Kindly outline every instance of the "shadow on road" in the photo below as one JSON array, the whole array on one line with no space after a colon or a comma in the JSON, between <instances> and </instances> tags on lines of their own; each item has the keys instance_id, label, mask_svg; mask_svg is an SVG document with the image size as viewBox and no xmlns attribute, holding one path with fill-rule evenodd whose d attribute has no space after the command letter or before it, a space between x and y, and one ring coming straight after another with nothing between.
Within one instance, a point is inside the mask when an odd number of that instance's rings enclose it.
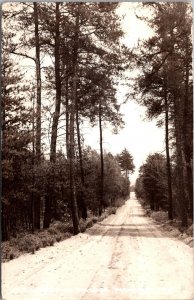
<instances>
[{"instance_id":1,"label":"shadow on road","mask_svg":"<svg viewBox=\"0 0 194 300\"><path fill-rule=\"evenodd\" d=\"M158 229L153 226L146 224L117 224L98 224L99 228L92 229L92 227L87 233L91 235L95 235L99 236L100 235L111 236L113 237L118 235L120 236L137 237L156 238L168 237L167 233L163 232L161 233ZM107 227L107 231L105 233L104 228Z\"/></svg>"}]
</instances>

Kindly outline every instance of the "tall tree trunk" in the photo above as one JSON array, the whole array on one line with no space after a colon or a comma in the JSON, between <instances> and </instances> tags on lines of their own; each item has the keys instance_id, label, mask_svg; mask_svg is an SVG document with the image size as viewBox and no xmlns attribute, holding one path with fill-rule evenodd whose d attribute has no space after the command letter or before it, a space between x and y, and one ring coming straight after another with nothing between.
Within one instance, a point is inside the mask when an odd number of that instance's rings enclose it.
<instances>
[{"instance_id":1,"label":"tall tree trunk","mask_svg":"<svg viewBox=\"0 0 194 300\"><path fill-rule=\"evenodd\" d=\"M186 164L186 180L188 196L189 211L189 215L193 220L193 180L192 163L193 151L192 147L192 143L193 137L192 138L193 120L193 116L192 112L193 110L192 106L193 102L192 101L192 97L189 93L189 74L190 64L189 66L188 40L186 43L186 47L185 68L185 90L184 105L183 126L183 135L184 149L184 153Z\"/></svg>"},{"instance_id":2,"label":"tall tree trunk","mask_svg":"<svg viewBox=\"0 0 194 300\"><path fill-rule=\"evenodd\" d=\"M165 137L166 155L166 162L167 170L168 188L168 217L171 221L173 218L173 207L172 188L172 181L171 170L171 166L169 150L169 115L168 102L168 98L166 90L166 86L165 88L165 92L164 96L165 104Z\"/></svg>"},{"instance_id":3,"label":"tall tree trunk","mask_svg":"<svg viewBox=\"0 0 194 300\"><path fill-rule=\"evenodd\" d=\"M77 4L76 17L76 23L74 40L73 55L73 86L72 97L70 113L70 152L70 180L71 202L71 207L73 226L74 230L74 234L76 234L80 232L79 222L78 211L76 195L75 178L75 139L74 135L75 117L75 110L77 91L77 69L78 49L78 45L79 23L79 4Z\"/></svg>"},{"instance_id":4,"label":"tall tree trunk","mask_svg":"<svg viewBox=\"0 0 194 300\"><path fill-rule=\"evenodd\" d=\"M77 134L78 143L79 157L80 171L81 177L82 191L80 192L79 199L79 203L78 203L81 209L81 217L86 220L87 216L87 209L85 201L85 196L84 192L85 182L84 174L83 163L82 153L81 142L80 134L79 121L79 117L77 101L76 102L76 116Z\"/></svg>"},{"instance_id":5,"label":"tall tree trunk","mask_svg":"<svg viewBox=\"0 0 194 300\"><path fill-rule=\"evenodd\" d=\"M56 151L57 133L59 118L60 114L61 100L61 86L60 65L60 14L59 7L60 3L56 1L56 12L55 10L56 15L55 38L55 46L54 50L55 64L55 79L56 95L55 110L53 118L52 129L51 138L50 157L50 161L55 163L56 159Z\"/></svg>"},{"instance_id":6,"label":"tall tree trunk","mask_svg":"<svg viewBox=\"0 0 194 300\"><path fill-rule=\"evenodd\" d=\"M65 94L66 102L65 104L66 108L66 155L68 160L69 156L69 142L70 144L69 139L69 83L68 76L66 76L65 83L66 87L65 91L66 90Z\"/></svg>"},{"instance_id":7,"label":"tall tree trunk","mask_svg":"<svg viewBox=\"0 0 194 300\"><path fill-rule=\"evenodd\" d=\"M40 161L41 153L41 74L40 55L40 49L39 30L38 11L38 6L37 2L34 2L34 11L35 31L35 46L36 58L35 63L36 61L36 92L37 96L36 115L36 158L39 162Z\"/></svg>"},{"instance_id":8,"label":"tall tree trunk","mask_svg":"<svg viewBox=\"0 0 194 300\"><path fill-rule=\"evenodd\" d=\"M34 196L35 178L34 168L35 162L34 164L35 158L35 129L34 122L35 124L34 115L34 97L33 100L33 112L32 129L33 134L32 147L32 184L31 201L31 229L32 233L34 233L35 227L35 195Z\"/></svg>"},{"instance_id":9,"label":"tall tree trunk","mask_svg":"<svg viewBox=\"0 0 194 300\"><path fill-rule=\"evenodd\" d=\"M75 115L75 101L77 85L77 69L75 65L74 69L73 86L73 95L71 104L70 121L70 147L69 151L70 157L70 181L71 201L71 206L72 218L74 230L74 234L76 234L80 232L79 223L78 211L76 195L75 178L75 139L74 135Z\"/></svg>"},{"instance_id":10,"label":"tall tree trunk","mask_svg":"<svg viewBox=\"0 0 194 300\"><path fill-rule=\"evenodd\" d=\"M61 100L61 86L60 65L60 9L59 11L60 2L56 2L55 19L56 24L55 27L55 46L54 50L55 64L55 79L56 95L55 110L53 118L51 136L50 156L51 168L52 178L54 178L54 170L53 165L56 161L56 152L57 134L59 118L60 114ZM49 179L47 187L47 195L45 201L44 229L45 228L49 227L51 221L52 215L52 206L54 202L53 200L54 196L54 185L53 181Z\"/></svg>"},{"instance_id":11,"label":"tall tree trunk","mask_svg":"<svg viewBox=\"0 0 194 300\"><path fill-rule=\"evenodd\" d=\"M102 109L101 100L100 98L99 107L99 121L100 139L100 155L101 167L100 184L100 199L99 208L99 212L100 216L102 214L102 210L104 205L104 166L103 149L103 145L102 128Z\"/></svg>"},{"instance_id":12,"label":"tall tree trunk","mask_svg":"<svg viewBox=\"0 0 194 300\"><path fill-rule=\"evenodd\" d=\"M3 83L1 87L2 91L1 110L1 116L0 120L1 134L0 142L1 146L1 160L2 162L5 158L5 152L4 154L5 149L4 146L5 148L4 142L6 138L6 116L5 101L7 94L4 84ZM2 219L1 217L2 233L2 241L8 240L10 235L8 223L9 223L8 209L7 208L8 205L2 201L1 204L2 214L1 212ZM1 174L2 178L1 179L2 196L5 196L5 190L4 177L2 172ZM5 78L5 74L6 73L2 72L2 78Z\"/></svg>"},{"instance_id":13,"label":"tall tree trunk","mask_svg":"<svg viewBox=\"0 0 194 300\"><path fill-rule=\"evenodd\" d=\"M177 175L178 183L177 181L178 187L177 186L178 193L177 197L178 195L179 206L181 211L180 211L182 222L182 226L187 226L187 203L185 194L184 173L183 151L182 127L182 117L181 102L179 98L174 97L174 104L175 124L175 132L176 144L177 164Z\"/></svg>"},{"instance_id":14,"label":"tall tree trunk","mask_svg":"<svg viewBox=\"0 0 194 300\"><path fill-rule=\"evenodd\" d=\"M39 31L38 10L38 5L35 1L34 4L34 12L35 32L35 44L36 60L35 58L36 66L36 93L37 97L36 112L36 146L35 144L36 150L36 165L40 164L41 156L41 76L40 55L40 50ZM34 210L35 208L34 215L34 225L36 229L40 229L40 195L36 193L34 196Z\"/></svg>"}]
</instances>

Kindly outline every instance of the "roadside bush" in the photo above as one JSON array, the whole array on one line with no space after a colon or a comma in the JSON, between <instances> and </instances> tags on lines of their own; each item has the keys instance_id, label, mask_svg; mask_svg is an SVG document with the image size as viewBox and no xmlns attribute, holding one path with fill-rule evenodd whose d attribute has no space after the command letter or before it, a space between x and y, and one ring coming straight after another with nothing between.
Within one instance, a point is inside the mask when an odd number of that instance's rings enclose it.
<instances>
[{"instance_id":1,"label":"roadside bush","mask_svg":"<svg viewBox=\"0 0 194 300\"><path fill-rule=\"evenodd\" d=\"M39 232L37 235L41 241L43 247L49 246L53 246L55 241L55 238L51 236L49 232L45 230L46 231Z\"/></svg>"},{"instance_id":2,"label":"roadside bush","mask_svg":"<svg viewBox=\"0 0 194 300\"><path fill-rule=\"evenodd\" d=\"M53 223L49 229L40 231L35 233L36 234L19 234L17 238L13 238L9 241L3 242L2 241L1 250L2 248L1 255L3 261L7 260L11 260L18 257L23 253L33 253L43 247L52 246L53 246L55 242L59 242L66 239L71 237L73 232L73 225L72 227L71 225L70 230L72 230L72 233L68 232L69 231L64 232L64 228L69 228L63 224L59 222L57 222L57 227L53 227ZM59 231L59 227L60 229L62 232Z\"/></svg>"},{"instance_id":3,"label":"roadside bush","mask_svg":"<svg viewBox=\"0 0 194 300\"><path fill-rule=\"evenodd\" d=\"M86 228L91 228L93 226L93 222L92 219L90 219L86 221Z\"/></svg>"},{"instance_id":4,"label":"roadside bush","mask_svg":"<svg viewBox=\"0 0 194 300\"><path fill-rule=\"evenodd\" d=\"M168 220L168 213L164 211L155 211L151 212L151 217L158 222L164 222Z\"/></svg>"},{"instance_id":5,"label":"roadside bush","mask_svg":"<svg viewBox=\"0 0 194 300\"><path fill-rule=\"evenodd\" d=\"M70 229L68 228L72 226L71 225L70 223L65 223L60 221L56 221L53 223L52 224L49 229L52 231L66 232Z\"/></svg>"},{"instance_id":6,"label":"roadside bush","mask_svg":"<svg viewBox=\"0 0 194 300\"><path fill-rule=\"evenodd\" d=\"M33 253L42 247L53 246L55 242L59 242L66 239L70 238L74 232L73 228L73 224L68 222L54 221L47 230L42 230L38 231L34 234L29 233L29 234L23 233L19 233L17 237L10 240L2 243L2 260L11 260L18 257L23 253ZM89 211L87 220L80 219L80 228L81 232L85 232L86 229L92 227L96 223L102 221L110 215L116 213L116 207L108 207L102 214L100 217L95 216ZM118 208L122 202L120 198L117 204Z\"/></svg>"},{"instance_id":7,"label":"roadside bush","mask_svg":"<svg viewBox=\"0 0 194 300\"><path fill-rule=\"evenodd\" d=\"M80 227L80 231L82 232L85 232L86 228L86 222L82 219L81 218L79 223Z\"/></svg>"},{"instance_id":8,"label":"roadside bush","mask_svg":"<svg viewBox=\"0 0 194 300\"><path fill-rule=\"evenodd\" d=\"M114 203L114 207L117 208L123 206L125 204L126 200L125 198L119 198L115 200Z\"/></svg>"},{"instance_id":9,"label":"roadside bush","mask_svg":"<svg viewBox=\"0 0 194 300\"><path fill-rule=\"evenodd\" d=\"M66 232L62 234L62 238L65 239L69 238L73 235L69 232Z\"/></svg>"},{"instance_id":10,"label":"roadside bush","mask_svg":"<svg viewBox=\"0 0 194 300\"><path fill-rule=\"evenodd\" d=\"M180 235L180 231L179 230L175 228L175 229L172 230L171 233L174 237L178 237Z\"/></svg>"},{"instance_id":11,"label":"roadside bush","mask_svg":"<svg viewBox=\"0 0 194 300\"><path fill-rule=\"evenodd\" d=\"M186 231L187 235L192 236L193 236L193 225L191 225Z\"/></svg>"},{"instance_id":12,"label":"roadside bush","mask_svg":"<svg viewBox=\"0 0 194 300\"><path fill-rule=\"evenodd\" d=\"M15 252L13 247L9 244L11 243L7 241L5 242L3 242L1 246L1 250L2 258L5 260L10 260L14 258L15 257L14 252Z\"/></svg>"},{"instance_id":13,"label":"roadside bush","mask_svg":"<svg viewBox=\"0 0 194 300\"><path fill-rule=\"evenodd\" d=\"M19 257L20 253L18 249L16 247L10 246L10 243L8 242L3 242L2 245L1 249L2 249L1 255L2 257L2 261L8 261L13 259Z\"/></svg>"},{"instance_id":14,"label":"roadside bush","mask_svg":"<svg viewBox=\"0 0 194 300\"><path fill-rule=\"evenodd\" d=\"M98 217L94 216L93 218L92 216L92 221L93 223L97 223L98 221Z\"/></svg>"},{"instance_id":15,"label":"roadside bush","mask_svg":"<svg viewBox=\"0 0 194 300\"><path fill-rule=\"evenodd\" d=\"M25 252L32 252L39 249L42 245L42 243L38 235L29 234L19 239L20 238L15 239L17 240L17 246L20 251Z\"/></svg>"},{"instance_id":16,"label":"roadside bush","mask_svg":"<svg viewBox=\"0 0 194 300\"><path fill-rule=\"evenodd\" d=\"M56 241L59 242L62 240L62 235L58 234L56 237Z\"/></svg>"},{"instance_id":17,"label":"roadside bush","mask_svg":"<svg viewBox=\"0 0 194 300\"><path fill-rule=\"evenodd\" d=\"M107 210L108 215L115 214L116 214L116 209L117 211L116 207L108 207Z\"/></svg>"},{"instance_id":18,"label":"roadside bush","mask_svg":"<svg viewBox=\"0 0 194 300\"><path fill-rule=\"evenodd\" d=\"M56 228L53 226L54 227L50 227L46 230L52 235L57 235L60 231Z\"/></svg>"},{"instance_id":19,"label":"roadside bush","mask_svg":"<svg viewBox=\"0 0 194 300\"><path fill-rule=\"evenodd\" d=\"M71 234L74 234L74 230L73 225L72 223L68 228L68 232Z\"/></svg>"},{"instance_id":20,"label":"roadside bush","mask_svg":"<svg viewBox=\"0 0 194 300\"><path fill-rule=\"evenodd\" d=\"M116 214L117 208L116 207L112 207L111 212L112 214Z\"/></svg>"},{"instance_id":21,"label":"roadside bush","mask_svg":"<svg viewBox=\"0 0 194 300\"><path fill-rule=\"evenodd\" d=\"M15 258L15 254L12 252L10 253L9 254L9 259L11 260Z\"/></svg>"},{"instance_id":22,"label":"roadside bush","mask_svg":"<svg viewBox=\"0 0 194 300\"><path fill-rule=\"evenodd\" d=\"M102 222L105 218L102 214L98 219L98 222Z\"/></svg>"},{"instance_id":23,"label":"roadside bush","mask_svg":"<svg viewBox=\"0 0 194 300\"><path fill-rule=\"evenodd\" d=\"M3 245L5 243L9 243L11 247L12 246L17 246L18 244L18 238L11 238L9 242L7 241L8 242L3 242ZM23 237L22 235L21 239Z\"/></svg>"}]
</instances>

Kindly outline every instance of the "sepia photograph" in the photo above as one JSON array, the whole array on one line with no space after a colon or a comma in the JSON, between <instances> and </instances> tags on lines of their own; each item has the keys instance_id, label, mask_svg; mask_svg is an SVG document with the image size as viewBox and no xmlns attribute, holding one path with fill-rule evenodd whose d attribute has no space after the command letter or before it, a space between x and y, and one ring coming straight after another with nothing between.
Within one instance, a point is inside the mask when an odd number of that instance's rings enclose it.
<instances>
[{"instance_id":1,"label":"sepia photograph","mask_svg":"<svg viewBox=\"0 0 194 300\"><path fill-rule=\"evenodd\" d=\"M1 4L1 167L2 171L1 210L1 300L194 300L193 209L193 69L193 10L191 2L158 1L154 2L58 2L6 2Z\"/></svg>"}]
</instances>

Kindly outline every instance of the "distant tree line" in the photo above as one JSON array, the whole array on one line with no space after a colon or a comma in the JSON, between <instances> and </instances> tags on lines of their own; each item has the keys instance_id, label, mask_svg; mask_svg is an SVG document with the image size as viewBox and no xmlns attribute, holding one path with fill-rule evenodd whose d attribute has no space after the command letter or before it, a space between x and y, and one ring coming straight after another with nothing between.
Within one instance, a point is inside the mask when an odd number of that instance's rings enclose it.
<instances>
[{"instance_id":1,"label":"distant tree line","mask_svg":"<svg viewBox=\"0 0 194 300\"><path fill-rule=\"evenodd\" d=\"M2 37L2 143L2 236L4 241L21 230L34 231L43 227L48 228L52 221L71 216L75 235L80 231L79 224L80 218L86 219L89 209L95 214L101 214L106 206L113 205L118 197L127 197L129 181L122 173L120 163L113 155L104 151L103 146L103 127L105 123L112 124L114 132L118 130L123 124L116 96L116 87L128 63L129 51L121 42L123 35L120 24L120 20L116 12L119 3L46 3L31 2L27 3L11 3L3 6ZM85 120L92 125L99 125L99 143L100 153L84 146L82 128Z\"/></svg>"},{"instance_id":2,"label":"distant tree line","mask_svg":"<svg viewBox=\"0 0 194 300\"><path fill-rule=\"evenodd\" d=\"M141 72L136 81L136 89L134 94L139 95L138 102L147 108L147 117L150 119L156 119L159 126L164 126L165 132L165 156L157 153L150 155L140 169L139 177L136 183L136 193L138 197L143 197L150 203L151 209L156 209L163 208L168 209L169 219L176 217L181 218L183 226L187 226L188 218L193 219L193 176L192 172L193 160L193 138L192 134L193 122L193 89L192 66L192 38L191 34L192 18L192 9L190 3L147 3L143 6L150 11L150 19L146 20L153 30L153 36L140 44L134 56L134 60L136 65Z\"/></svg>"}]
</instances>

